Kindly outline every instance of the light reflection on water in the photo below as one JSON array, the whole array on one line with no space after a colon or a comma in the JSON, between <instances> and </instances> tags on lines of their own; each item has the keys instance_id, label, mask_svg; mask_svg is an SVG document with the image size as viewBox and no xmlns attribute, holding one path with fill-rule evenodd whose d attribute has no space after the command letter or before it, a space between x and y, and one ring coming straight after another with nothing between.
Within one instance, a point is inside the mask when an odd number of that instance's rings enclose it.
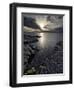
<instances>
[{"instance_id":1,"label":"light reflection on water","mask_svg":"<svg viewBox=\"0 0 74 90\"><path fill-rule=\"evenodd\" d=\"M41 36L39 39L38 45L39 43L40 47L44 48L48 48L53 47L57 44L56 43L63 40L63 34L61 33L38 33L39 36Z\"/></svg>"},{"instance_id":2,"label":"light reflection on water","mask_svg":"<svg viewBox=\"0 0 74 90\"><path fill-rule=\"evenodd\" d=\"M27 31L26 35L37 36L41 36L41 37L36 39L38 39L38 42L32 43L31 44L35 45L41 48L42 50L42 48L45 49L47 48L48 50L50 48L51 49L56 46L56 43L60 42L58 41L63 41L63 33L57 33L43 32L42 33L34 32L28 33Z\"/></svg>"},{"instance_id":3,"label":"light reflection on water","mask_svg":"<svg viewBox=\"0 0 74 90\"><path fill-rule=\"evenodd\" d=\"M39 40L40 43L42 47L43 46L45 41L44 42L45 36L44 38L44 33L40 33L41 38Z\"/></svg>"}]
</instances>

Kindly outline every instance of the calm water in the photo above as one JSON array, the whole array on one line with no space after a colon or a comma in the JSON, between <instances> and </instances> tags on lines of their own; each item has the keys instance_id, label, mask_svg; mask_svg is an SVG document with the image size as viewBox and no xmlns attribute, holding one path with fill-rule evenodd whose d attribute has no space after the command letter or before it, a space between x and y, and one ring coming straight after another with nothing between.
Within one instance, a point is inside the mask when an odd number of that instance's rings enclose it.
<instances>
[{"instance_id":1,"label":"calm water","mask_svg":"<svg viewBox=\"0 0 74 90\"><path fill-rule=\"evenodd\" d=\"M39 39L38 45L42 48L51 48L55 47L56 43L60 41L63 41L63 34L61 33L38 33L39 36L41 36Z\"/></svg>"},{"instance_id":2,"label":"calm water","mask_svg":"<svg viewBox=\"0 0 74 90\"><path fill-rule=\"evenodd\" d=\"M52 33L48 32L42 33L32 32L30 33L26 33L26 35L38 36L42 36L39 38L38 37L38 42L32 43L32 44L37 46L41 48L41 49L45 49L50 48L50 49L54 47L55 47L56 43L60 41L63 41L63 33Z\"/></svg>"}]
</instances>

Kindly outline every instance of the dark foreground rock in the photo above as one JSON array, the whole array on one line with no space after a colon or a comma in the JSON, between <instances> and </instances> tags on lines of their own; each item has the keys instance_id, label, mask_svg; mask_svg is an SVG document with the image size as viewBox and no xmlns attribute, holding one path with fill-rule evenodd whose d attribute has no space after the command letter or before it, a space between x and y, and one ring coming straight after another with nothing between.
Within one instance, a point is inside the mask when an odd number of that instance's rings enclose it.
<instances>
[{"instance_id":1,"label":"dark foreground rock","mask_svg":"<svg viewBox=\"0 0 74 90\"><path fill-rule=\"evenodd\" d=\"M24 57L27 57L25 58L24 59L24 63L25 61L24 66L25 66L24 71L24 75L28 75L39 74L52 74L59 73L63 73L63 42L61 41L59 41L51 52L50 51L49 49L41 50L37 47L32 45L24 45L27 46L23 49L25 49Z\"/></svg>"}]
</instances>

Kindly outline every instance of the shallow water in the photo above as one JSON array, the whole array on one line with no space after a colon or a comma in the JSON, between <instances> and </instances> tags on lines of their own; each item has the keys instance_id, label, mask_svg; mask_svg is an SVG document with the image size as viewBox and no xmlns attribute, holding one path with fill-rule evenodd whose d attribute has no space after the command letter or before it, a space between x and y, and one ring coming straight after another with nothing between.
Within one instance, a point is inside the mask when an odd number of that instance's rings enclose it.
<instances>
[{"instance_id":1,"label":"shallow water","mask_svg":"<svg viewBox=\"0 0 74 90\"><path fill-rule=\"evenodd\" d=\"M63 34L61 33L37 33L37 35L42 36L38 39L39 41L38 42L38 46L39 46L44 49L45 48L51 48L55 47L56 43L60 41L63 41Z\"/></svg>"}]
</instances>

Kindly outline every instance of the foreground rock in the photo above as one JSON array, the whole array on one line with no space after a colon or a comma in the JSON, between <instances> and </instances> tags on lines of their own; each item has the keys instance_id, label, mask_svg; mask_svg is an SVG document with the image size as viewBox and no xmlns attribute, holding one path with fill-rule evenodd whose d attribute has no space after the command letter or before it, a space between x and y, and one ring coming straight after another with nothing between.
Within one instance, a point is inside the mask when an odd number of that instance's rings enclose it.
<instances>
[{"instance_id":1,"label":"foreground rock","mask_svg":"<svg viewBox=\"0 0 74 90\"><path fill-rule=\"evenodd\" d=\"M59 42L58 42L50 54L50 50L48 49L44 50L46 51L42 50L44 51L38 51L40 50L36 47L34 47L30 45L27 47L28 52L27 50L27 55L25 52L25 57L26 55L30 57L27 59L27 63L24 65L26 66L24 70L24 74L30 75L35 74L52 74L59 73L63 73L63 42L61 41Z\"/></svg>"}]
</instances>

